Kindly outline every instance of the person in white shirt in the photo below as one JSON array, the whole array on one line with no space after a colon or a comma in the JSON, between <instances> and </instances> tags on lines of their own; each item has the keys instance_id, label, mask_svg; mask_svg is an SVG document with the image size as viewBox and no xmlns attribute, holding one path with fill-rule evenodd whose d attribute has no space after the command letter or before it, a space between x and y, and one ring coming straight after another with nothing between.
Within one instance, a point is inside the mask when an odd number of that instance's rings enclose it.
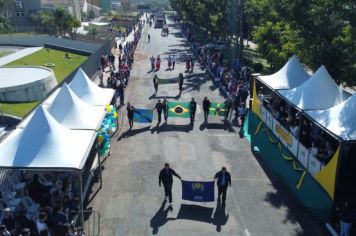
<instances>
[{"instance_id":1,"label":"person in white shirt","mask_svg":"<svg viewBox=\"0 0 356 236\"><path fill-rule=\"evenodd\" d=\"M46 212L41 212L40 211L39 216L36 222L37 230L40 235L41 231L48 230L47 223L46 224L47 220L47 216ZM51 235L49 231L48 234L49 236Z\"/></svg>"},{"instance_id":2,"label":"person in white shirt","mask_svg":"<svg viewBox=\"0 0 356 236\"><path fill-rule=\"evenodd\" d=\"M176 60L176 55L172 55L172 59L171 57L172 63L172 70L176 69L175 68Z\"/></svg>"}]
</instances>

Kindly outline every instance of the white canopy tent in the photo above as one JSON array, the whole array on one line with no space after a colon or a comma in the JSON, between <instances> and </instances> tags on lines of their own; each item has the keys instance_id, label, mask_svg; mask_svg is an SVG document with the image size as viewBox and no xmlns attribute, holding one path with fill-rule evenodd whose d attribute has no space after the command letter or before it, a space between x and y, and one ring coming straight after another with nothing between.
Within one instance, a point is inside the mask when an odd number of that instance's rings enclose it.
<instances>
[{"instance_id":1,"label":"white canopy tent","mask_svg":"<svg viewBox=\"0 0 356 236\"><path fill-rule=\"evenodd\" d=\"M81 68L79 68L74 78L70 83L70 84L71 89L75 92L75 94L85 102L91 105L99 106L103 106L109 104L111 101L114 95L115 91L112 89L101 88L94 84L85 73Z\"/></svg>"},{"instance_id":2,"label":"white canopy tent","mask_svg":"<svg viewBox=\"0 0 356 236\"><path fill-rule=\"evenodd\" d=\"M105 88L101 88L92 82L89 78L81 68L79 68L73 79L69 84L69 86L72 90L80 99L89 104L95 106L104 106L110 103L114 95L115 91L112 89ZM60 89L58 89L52 93L43 103L43 104L47 105L52 104Z\"/></svg>"},{"instance_id":3,"label":"white canopy tent","mask_svg":"<svg viewBox=\"0 0 356 236\"><path fill-rule=\"evenodd\" d=\"M353 95L348 99L338 105L326 110L321 110L307 111L307 114L313 119L321 125L345 141L352 141L356 140L356 95Z\"/></svg>"},{"instance_id":4,"label":"white canopy tent","mask_svg":"<svg viewBox=\"0 0 356 236\"><path fill-rule=\"evenodd\" d=\"M57 95L53 101L50 105L45 105L45 107L52 116L58 122L62 125L70 129L87 130L96 130L100 126L105 115L105 109L101 106L93 106L86 103L79 99L65 82L60 89ZM19 128L25 128L31 118L33 114L32 112L19 126Z\"/></svg>"},{"instance_id":5,"label":"white canopy tent","mask_svg":"<svg viewBox=\"0 0 356 236\"><path fill-rule=\"evenodd\" d=\"M276 73L271 75L261 76L258 77L260 81L261 81L273 89L291 89L299 86L305 82L309 79L310 75L307 74L303 67L303 66L295 55L293 55L285 65L277 72Z\"/></svg>"},{"instance_id":6,"label":"white canopy tent","mask_svg":"<svg viewBox=\"0 0 356 236\"><path fill-rule=\"evenodd\" d=\"M278 93L287 100L299 108L303 110L324 110L339 104L344 101L349 97L334 81L326 69L325 66L321 66L315 73L311 78L301 85L295 88L288 90L278 90Z\"/></svg>"},{"instance_id":7,"label":"white canopy tent","mask_svg":"<svg viewBox=\"0 0 356 236\"><path fill-rule=\"evenodd\" d=\"M96 137L96 132L92 130L69 130L57 122L41 104L33 114L27 125L22 129L16 129L4 140L0 144L0 167L6 169L6 168L33 169L74 169L79 170L83 168Z\"/></svg>"}]
</instances>

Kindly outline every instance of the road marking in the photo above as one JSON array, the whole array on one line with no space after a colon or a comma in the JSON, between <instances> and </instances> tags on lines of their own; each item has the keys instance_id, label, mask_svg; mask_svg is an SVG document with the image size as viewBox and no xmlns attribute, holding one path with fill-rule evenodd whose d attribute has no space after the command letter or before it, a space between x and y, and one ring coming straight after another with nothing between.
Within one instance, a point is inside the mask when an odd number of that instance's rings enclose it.
<instances>
[{"instance_id":1,"label":"road marking","mask_svg":"<svg viewBox=\"0 0 356 236\"><path fill-rule=\"evenodd\" d=\"M262 181L260 182L268 181L270 180L263 178L230 178L234 181L248 181L257 182Z\"/></svg>"},{"instance_id":2,"label":"road marking","mask_svg":"<svg viewBox=\"0 0 356 236\"><path fill-rule=\"evenodd\" d=\"M208 132L208 136L217 137L235 137L239 135L235 134L212 134Z\"/></svg>"},{"instance_id":3,"label":"road marking","mask_svg":"<svg viewBox=\"0 0 356 236\"><path fill-rule=\"evenodd\" d=\"M247 228L246 227L244 231L246 236L250 236L251 235Z\"/></svg>"}]
</instances>

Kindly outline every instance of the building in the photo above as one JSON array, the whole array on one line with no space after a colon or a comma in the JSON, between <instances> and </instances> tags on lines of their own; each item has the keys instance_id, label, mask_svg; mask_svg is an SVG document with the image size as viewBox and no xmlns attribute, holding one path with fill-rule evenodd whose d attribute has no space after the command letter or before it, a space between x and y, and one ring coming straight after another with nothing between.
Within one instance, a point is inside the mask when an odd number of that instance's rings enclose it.
<instances>
[{"instance_id":1,"label":"building","mask_svg":"<svg viewBox=\"0 0 356 236\"><path fill-rule=\"evenodd\" d=\"M0 15L6 16L13 28L19 28L32 26L31 15L35 14L37 11L41 9L41 0L14 0L12 1L5 1L4 4L3 9L0 10Z\"/></svg>"}]
</instances>

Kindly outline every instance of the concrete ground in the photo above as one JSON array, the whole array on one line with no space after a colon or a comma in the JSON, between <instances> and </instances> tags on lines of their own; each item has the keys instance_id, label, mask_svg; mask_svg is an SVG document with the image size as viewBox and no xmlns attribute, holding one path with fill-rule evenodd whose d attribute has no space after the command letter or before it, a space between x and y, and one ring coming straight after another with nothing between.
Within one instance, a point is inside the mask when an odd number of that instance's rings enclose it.
<instances>
[{"instance_id":1,"label":"concrete ground","mask_svg":"<svg viewBox=\"0 0 356 236\"><path fill-rule=\"evenodd\" d=\"M185 74L186 78L183 93L179 96L177 84L160 85L157 96L154 96L152 82L153 74L150 70L149 56L160 54L163 60L169 53L176 53L180 58L190 52L186 43L173 23L169 21L170 37L160 37L160 30L146 27L136 53L135 61L125 98L125 103L129 102L137 108L153 108L158 99L167 96L169 100L189 101L193 96L199 105L194 126L189 126L189 119L169 118L168 123L157 125L156 117L152 124L134 124L133 130L129 132L124 106L119 113L125 118L121 131L112 138L112 155L103 163L103 186L88 206L101 214L101 235L107 236L136 235L168 235L173 236L184 235L261 235L265 236L274 235L324 235L322 228L314 219L310 217L276 178L264 168L263 164L251 152L249 142L239 137L239 127L224 124L221 117L210 117L208 126L202 125L203 117L201 104L204 96L208 96L212 102L221 102L225 99L197 64L193 74ZM173 186L173 200L175 204L172 209L163 203L163 188L158 187L158 174L165 162L169 162L172 168L186 180L213 180L214 174L225 165L232 176L232 187L228 189L226 208L215 203L198 203L181 200L181 185L179 179L175 178ZM166 71L168 61L164 60L158 75L161 79L175 77L185 70L185 63L179 61L174 71ZM151 34L151 43L147 43L147 33Z\"/></svg>"}]
</instances>

